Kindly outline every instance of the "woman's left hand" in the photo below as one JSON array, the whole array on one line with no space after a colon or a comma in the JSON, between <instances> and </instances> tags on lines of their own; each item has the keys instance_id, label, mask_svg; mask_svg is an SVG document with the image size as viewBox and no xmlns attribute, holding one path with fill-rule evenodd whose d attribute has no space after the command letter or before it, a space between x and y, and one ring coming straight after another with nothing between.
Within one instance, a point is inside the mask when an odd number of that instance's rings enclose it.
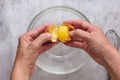
<instances>
[{"instance_id":1,"label":"woman's left hand","mask_svg":"<svg viewBox=\"0 0 120 80\"><path fill-rule=\"evenodd\" d=\"M39 55L55 45L57 43L50 43L49 40L50 42L50 37L51 37L49 33L44 33L45 28L49 26L50 25L52 24L46 24L44 25L43 25L34 29L27 33L26 33L19 38L19 40L17 52L15 61L13 69L11 75L11 80L29 80L30 76L32 73L34 69L36 60Z\"/></svg>"}]
</instances>

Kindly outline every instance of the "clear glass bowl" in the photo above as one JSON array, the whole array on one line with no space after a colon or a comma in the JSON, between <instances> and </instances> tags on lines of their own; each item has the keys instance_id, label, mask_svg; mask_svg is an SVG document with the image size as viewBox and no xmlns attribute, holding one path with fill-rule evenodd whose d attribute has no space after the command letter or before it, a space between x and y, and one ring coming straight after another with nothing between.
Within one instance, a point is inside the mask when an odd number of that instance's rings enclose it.
<instances>
[{"instance_id":1,"label":"clear glass bowl","mask_svg":"<svg viewBox=\"0 0 120 80\"><path fill-rule=\"evenodd\" d=\"M116 32L114 31L116 30L111 29L106 32L106 36L108 39L117 50L120 51L120 38Z\"/></svg>"},{"instance_id":2,"label":"clear glass bowl","mask_svg":"<svg viewBox=\"0 0 120 80\"><path fill-rule=\"evenodd\" d=\"M40 55L36 62L36 65L42 69L48 72L56 74L64 74L71 73L79 69L84 66L87 61L89 57L88 56L83 50L75 48L73 48L66 46L62 43L59 43L59 44L55 46L49 50L44 53ZM74 9L68 7L58 6L54 6L56 7L51 7L44 10L36 15L32 20L28 28L28 31L34 28L43 24L52 22L53 23L59 25L59 24L63 24L63 21L68 20L75 19L79 19L84 20L88 22L90 21L85 17L85 15L78 11Z\"/></svg>"}]
</instances>

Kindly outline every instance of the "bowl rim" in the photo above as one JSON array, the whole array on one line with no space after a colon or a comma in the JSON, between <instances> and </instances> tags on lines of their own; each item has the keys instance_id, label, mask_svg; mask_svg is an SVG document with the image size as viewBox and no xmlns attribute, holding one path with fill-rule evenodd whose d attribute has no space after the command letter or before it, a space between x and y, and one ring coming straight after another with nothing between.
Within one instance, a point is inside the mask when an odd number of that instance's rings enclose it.
<instances>
[{"instance_id":1,"label":"bowl rim","mask_svg":"<svg viewBox=\"0 0 120 80\"><path fill-rule=\"evenodd\" d=\"M33 17L28 27L27 32L31 30L32 28L33 30L34 25L38 20L40 17L44 15L44 13L49 12L47 11L58 10L62 10L63 9L67 11L70 11L79 16L83 16L81 17L86 21L90 23L89 19L81 12L73 8L65 6L54 6L47 8L43 10ZM59 75L71 73L76 71L81 68L81 67L87 63L88 59L85 59L87 60L83 63L85 64L79 65L81 66L74 68L76 69L69 70L65 72L60 71L62 72L59 71L58 73L55 73L55 71L50 69L46 67L44 67L46 66L39 63L38 65L38 61L36 61L36 65L40 68L46 71L47 72L55 74L59 74Z\"/></svg>"},{"instance_id":2,"label":"bowl rim","mask_svg":"<svg viewBox=\"0 0 120 80\"><path fill-rule=\"evenodd\" d=\"M49 7L41 11L34 16L30 22L27 29L27 32L31 30L32 28L33 30L33 26L42 15L45 15L43 14L51 10L59 9L63 9L67 11L70 11L74 13L79 16L81 15L86 21L90 23L89 19L85 16L82 12L70 7L66 6L51 6L53 7Z\"/></svg>"}]
</instances>

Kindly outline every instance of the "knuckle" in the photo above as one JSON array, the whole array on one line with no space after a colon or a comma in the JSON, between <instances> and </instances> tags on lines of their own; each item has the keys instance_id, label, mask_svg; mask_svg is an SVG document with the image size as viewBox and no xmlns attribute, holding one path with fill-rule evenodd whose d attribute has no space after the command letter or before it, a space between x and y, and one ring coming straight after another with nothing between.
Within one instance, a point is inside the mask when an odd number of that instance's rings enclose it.
<instances>
[{"instance_id":1,"label":"knuckle","mask_svg":"<svg viewBox=\"0 0 120 80\"><path fill-rule=\"evenodd\" d=\"M28 37L26 36L28 35L24 34L22 35L18 38L19 42L23 41Z\"/></svg>"},{"instance_id":2,"label":"knuckle","mask_svg":"<svg viewBox=\"0 0 120 80\"><path fill-rule=\"evenodd\" d=\"M99 33L99 32L102 33L103 33L103 31L100 27L96 26L96 30L95 31Z\"/></svg>"},{"instance_id":3,"label":"knuckle","mask_svg":"<svg viewBox=\"0 0 120 80\"><path fill-rule=\"evenodd\" d=\"M24 37L23 35L19 37L19 41L21 41L25 38Z\"/></svg>"},{"instance_id":4,"label":"knuckle","mask_svg":"<svg viewBox=\"0 0 120 80\"><path fill-rule=\"evenodd\" d=\"M30 36L29 35L29 34L26 33L20 36L19 37L20 40L22 40Z\"/></svg>"}]
</instances>

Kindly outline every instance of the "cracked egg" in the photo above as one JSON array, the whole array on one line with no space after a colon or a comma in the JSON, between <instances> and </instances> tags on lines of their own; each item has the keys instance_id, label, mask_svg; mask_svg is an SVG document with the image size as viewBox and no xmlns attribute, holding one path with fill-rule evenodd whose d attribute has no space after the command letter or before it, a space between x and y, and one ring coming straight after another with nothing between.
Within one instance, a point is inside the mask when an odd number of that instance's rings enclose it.
<instances>
[{"instance_id":1,"label":"cracked egg","mask_svg":"<svg viewBox=\"0 0 120 80\"><path fill-rule=\"evenodd\" d=\"M45 32L49 32L51 35L51 42L55 42L58 41L63 42L67 42L71 40L70 36L69 35L69 31L74 30L73 26L72 26L68 24L64 24L60 25L56 26L58 25L50 25L50 26L46 28Z\"/></svg>"}]
</instances>

